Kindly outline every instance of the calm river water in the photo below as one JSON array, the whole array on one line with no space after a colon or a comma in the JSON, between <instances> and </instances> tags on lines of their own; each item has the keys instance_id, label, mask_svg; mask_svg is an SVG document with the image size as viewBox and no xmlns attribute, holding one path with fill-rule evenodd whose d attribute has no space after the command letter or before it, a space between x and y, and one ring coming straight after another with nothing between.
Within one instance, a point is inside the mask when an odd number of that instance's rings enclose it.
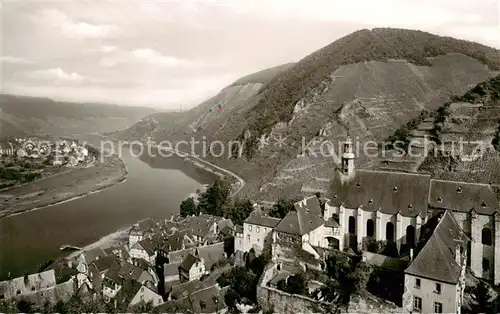
<instances>
[{"instance_id":1,"label":"calm river water","mask_svg":"<svg viewBox=\"0 0 500 314\"><path fill-rule=\"evenodd\" d=\"M78 246L85 246L110 233L147 217L164 218L179 212L179 203L203 184L214 182L215 176L187 164L180 157L145 157L135 158L124 148L122 157L129 171L126 181L95 194L69 202L7 218L0 219L0 280L5 280L9 271L13 277L22 275L26 269L29 272L35 271L41 263L59 257L63 254L58 248L63 244L70 244Z\"/></svg>"}]
</instances>

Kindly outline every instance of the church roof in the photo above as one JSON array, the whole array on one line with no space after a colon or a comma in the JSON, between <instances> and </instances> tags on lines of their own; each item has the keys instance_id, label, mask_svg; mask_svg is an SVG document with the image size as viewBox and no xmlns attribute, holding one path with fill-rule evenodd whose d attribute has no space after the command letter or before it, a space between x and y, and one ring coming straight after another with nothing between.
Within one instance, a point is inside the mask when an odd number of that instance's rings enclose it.
<instances>
[{"instance_id":1,"label":"church roof","mask_svg":"<svg viewBox=\"0 0 500 314\"><path fill-rule=\"evenodd\" d=\"M395 214L399 213L404 216L410 217L414 217L418 215L425 215L428 205L428 200L430 181L430 175L396 172L364 170L356 170L353 177L347 181L343 181L340 174L337 173L332 184L333 197L332 201L332 205L337 206L342 205L349 208L356 208L361 207L367 211L375 211L379 210L383 213L390 214Z\"/></svg>"},{"instance_id":2,"label":"church roof","mask_svg":"<svg viewBox=\"0 0 500 314\"><path fill-rule=\"evenodd\" d=\"M429 197L429 203L432 207L442 209L448 209L456 211L467 212L471 211L473 209L479 214L490 215L499 210L499 204L496 196L490 185L486 184L470 183L449 181L437 180L431 180L431 191Z\"/></svg>"},{"instance_id":3,"label":"church roof","mask_svg":"<svg viewBox=\"0 0 500 314\"><path fill-rule=\"evenodd\" d=\"M453 284L457 283L460 277L461 267L456 261L455 256L457 244L466 249L468 239L457 223L450 212L446 211L435 228L433 233L423 247L414 260L405 271L405 273L416 276Z\"/></svg>"}]
</instances>

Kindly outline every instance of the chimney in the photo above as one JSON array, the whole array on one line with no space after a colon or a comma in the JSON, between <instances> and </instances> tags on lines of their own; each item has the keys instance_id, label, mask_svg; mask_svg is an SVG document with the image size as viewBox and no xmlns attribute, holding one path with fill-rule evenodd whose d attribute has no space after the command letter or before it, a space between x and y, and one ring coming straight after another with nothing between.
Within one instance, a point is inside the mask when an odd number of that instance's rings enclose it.
<instances>
[{"instance_id":1,"label":"chimney","mask_svg":"<svg viewBox=\"0 0 500 314\"><path fill-rule=\"evenodd\" d=\"M413 248L410 248L410 262L414 261L413 260L413 254L414 256Z\"/></svg>"}]
</instances>

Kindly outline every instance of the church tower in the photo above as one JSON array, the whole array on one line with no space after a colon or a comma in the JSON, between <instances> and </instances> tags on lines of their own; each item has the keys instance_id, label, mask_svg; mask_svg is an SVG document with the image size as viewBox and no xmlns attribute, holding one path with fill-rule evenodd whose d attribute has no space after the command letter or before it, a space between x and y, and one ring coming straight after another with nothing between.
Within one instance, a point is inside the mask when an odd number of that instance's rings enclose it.
<instances>
[{"instance_id":1,"label":"church tower","mask_svg":"<svg viewBox=\"0 0 500 314\"><path fill-rule=\"evenodd\" d=\"M342 159L342 171L343 175L349 178L354 174L354 163L355 155L353 152L353 144L351 138L348 136L346 140L343 145Z\"/></svg>"}]
</instances>

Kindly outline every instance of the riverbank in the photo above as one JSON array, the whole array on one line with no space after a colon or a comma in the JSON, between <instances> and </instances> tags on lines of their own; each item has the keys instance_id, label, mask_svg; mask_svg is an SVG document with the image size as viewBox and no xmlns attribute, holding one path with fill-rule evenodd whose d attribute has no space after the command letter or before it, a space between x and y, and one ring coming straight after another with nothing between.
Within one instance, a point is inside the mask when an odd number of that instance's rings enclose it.
<instances>
[{"instance_id":1,"label":"riverbank","mask_svg":"<svg viewBox=\"0 0 500 314\"><path fill-rule=\"evenodd\" d=\"M6 190L0 191L0 219L6 217L44 208L83 197L101 191L114 185L125 181L128 172L124 162L116 155L104 158L104 161L97 161L89 167L84 168L72 169L66 173L41 179L25 185Z\"/></svg>"},{"instance_id":2,"label":"riverbank","mask_svg":"<svg viewBox=\"0 0 500 314\"><path fill-rule=\"evenodd\" d=\"M131 225L120 229L103 237L98 240L83 247L81 251L77 251L73 252L66 256L67 260L72 258L75 257L83 251L87 251L93 249L99 248L104 250L105 249L113 247L119 247L128 242L128 234L133 225Z\"/></svg>"}]
</instances>

